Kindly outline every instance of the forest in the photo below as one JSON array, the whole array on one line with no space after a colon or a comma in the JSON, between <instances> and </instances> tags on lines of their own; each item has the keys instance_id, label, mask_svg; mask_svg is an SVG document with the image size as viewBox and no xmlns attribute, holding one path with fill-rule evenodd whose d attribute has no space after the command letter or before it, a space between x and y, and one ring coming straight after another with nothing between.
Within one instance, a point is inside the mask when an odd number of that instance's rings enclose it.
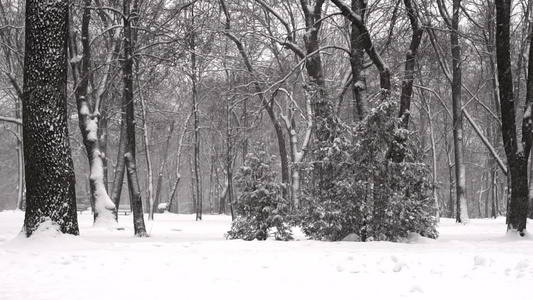
<instances>
[{"instance_id":1,"label":"forest","mask_svg":"<svg viewBox=\"0 0 533 300\"><path fill-rule=\"evenodd\" d=\"M290 225L299 225L307 236L321 240L340 240L355 232L360 240L398 240L413 231L435 239L438 235L435 226L441 216L467 224L470 218L507 217L507 229L524 235L527 218L533 216L533 181L528 179L533 132L533 75L532 1L526 0L505 1L483 0L173 0L58 0L64 19L63 32L44 39L64 38L64 68L66 134L75 176L75 197L68 211L92 208L95 220L111 219L123 205L131 206L134 215L156 220L160 211L194 215L200 221L203 214L232 214L234 221L228 238L265 239L273 227L275 239L291 239ZM39 33L53 26L38 17L39 1L0 0L0 210L26 209L31 185L44 185L48 178L35 175L41 167L28 167L41 159L28 134L42 115L33 118L33 108L49 116L51 107L31 106L31 72L50 65L37 54L40 39L29 36L29 23ZM61 81L44 70L50 84ZM136 235L144 235L141 224L136 221Z\"/></svg>"}]
</instances>

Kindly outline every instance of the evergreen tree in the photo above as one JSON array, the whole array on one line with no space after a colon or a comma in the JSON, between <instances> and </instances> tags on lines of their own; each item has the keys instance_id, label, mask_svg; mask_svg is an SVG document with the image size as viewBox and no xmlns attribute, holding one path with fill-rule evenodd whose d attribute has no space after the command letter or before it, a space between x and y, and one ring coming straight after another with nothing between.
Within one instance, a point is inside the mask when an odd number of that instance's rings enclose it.
<instances>
[{"instance_id":1,"label":"evergreen tree","mask_svg":"<svg viewBox=\"0 0 533 300\"><path fill-rule=\"evenodd\" d=\"M394 141L398 135L409 135L409 131L398 126L402 119L393 117L395 102L387 100L371 111L367 117L353 129L343 125L330 146L324 146L316 150L322 153L323 159L312 162L310 166L312 170L320 169L322 173L317 179L321 182L313 183L300 212L299 219L304 233L312 238L322 240L340 240L350 234L357 234L361 241L379 240L400 241L407 237L409 233L417 233L435 239L438 235L435 227L436 223L434 216L434 201L430 195L432 185L429 179L429 168L410 152L410 148L402 149L405 157L403 162L394 162L388 158L388 154L382 149L388 149L391 144L395 147L406 147L401 143ZM388 198L387 207L376 207L376 197ZM374 217L376 210L384 213L385 217L378 220ZM382 184L376 186L376 181Z\"/></svg>"},{"instance_id":2,"label":"evergreen tree","mask_svg":"<svg viewBox=\"0 0 533 300\"><path fill-rule=\"evenodd\" d=\"M256 155L252 154L248 154L247 159L247 165L241 167L237 176L237 183L242 192L234 208L238 217L233 221L231 229L226 235L228 239L261 240L266 240L274 227L275 229L273 234L276 240L292 240L292 232L288 222L290 202L282 197L282 186L276 179L277 173L271 170L271 166L273 162L274 158L262 150Z\"/></svg>"}]
</instances>

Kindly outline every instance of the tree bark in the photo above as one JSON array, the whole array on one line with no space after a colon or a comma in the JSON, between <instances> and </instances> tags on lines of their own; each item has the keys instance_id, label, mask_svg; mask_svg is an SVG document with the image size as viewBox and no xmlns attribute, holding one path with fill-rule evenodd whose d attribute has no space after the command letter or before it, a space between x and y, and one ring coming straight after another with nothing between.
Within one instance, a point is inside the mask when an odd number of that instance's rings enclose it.
<instances>
[{"instance_id":1,"label":"tree bark","mask_svg":"<svg viewBox=\"0 0 533 300\"><path fill-rule=\"evenodd\" d=\"M402 85L400 99L399 117L401 120L401 128L408 129L409 123L412 94L413 94L413 89L416 59L419 47L421 43L424 30L419 26L417 9L411 0L404 0L412 31L412 35L409 49L406 53L405 61L404 78L402 81ZM404 161L406 153L406 146L408 135L399 130L395 135L395 142L389 149L390 156L393 162L399 163Z\"/></svg>"},{"instance_id":2,"label":"tree bark","mask_svg":"<svg viewBox=\"0 0 533 300\"><path fill-rule=\"evenodd\" d=\"M189 114L185 121L183 125L183 129L180 135L178 142L178 147L176 157L176 179L172 188L170 194L168 201L168 209L171 213L172 211L173 204L177 190L181 177L180 170L181 156L181 152L183 145L183 141L187 128L190 119L192 115L193 114ZM177 213L179 213L179 203L177 206Z\"/></svg>"},{"instance_id":3,"label":"tree bark","mask_svg":"<svg viewBox=\"0 0 533 300\"><path fill-rule=\"evenodd\" d=\"M145 148L145 152L148 177L147 179L148 185L148 195L147 204L145 208L148 213L148 220L153 220L154 218L155 203L154 199L153 178L153 170L151 157L151 153L149 145L149 136L147 122L147 117L146 104L142 92L140 92L141 112L143 120L143 140ZM137 79L139 90L141 87L138 78ZM138 69L135 76L139 75Z\"/></svg>"},{"instance_id":4,"label":"tree bark","mask_svg":"<svg viewBox=\"0 0 533 300\"><path fill-rule=\"evenodd\" d=\"M133 82L133 51L134 43L132 31L132 24L137 16L136 8L136 2L134 5L134 10L130 13L131 0L124 0L123 4L124 24L124 51L123 74L124 85L123 100L122 104L125 108L126 128L126 148L125 159L127 164L128 174L128 184L130 193L133 212L134 230L135 236L143 237L148 236L145 228L140 189L137 173L136 164L136 148L135 125L134 105Z\"/></svg>"},{"instance_id":5,"label":"tree bark","mask_svg":"<svg viewBox=\"0 0 533 300\"><path fill-rule=\"evenodd\" d=\"M350 61L352 76L352 91L354 103L353 118L354 122L362 120L367 115L367 105L364 93L366 89L366 78L363 74L364 51L362 34L354 23L351 23L350 42ZM364 0L351 0L351 7L352 11L359 15L364 19L364 16L366 8L366 4Z\"/></svg>"},{"instance_id":6,"label":"tree bark","mask_svg":"<svg viewBox=\"0 0 533 300\"><path fill-rule=\"evenodd\" d=\"M196 203L196 221L202 220L203 200L201 186L200 163L200 123L198 97L198 84L199 76L197 63L196 46L196 33L194 30L194 3L191 7L191 14L192 24L190 30L190 35L189 46L191 53L191 73L190 75L192 83L192 100L194 124L194 159L193 163L195 180L194 181L195 185Z\"/></svg>"},{"instance_id":7,"label":"tree bark","mask_svg":"<svg viewBox=\"0 0 533 300\"><path fill-rule=\"evenodd\" d=\"M122 106L121 111L121 121L119 143L118 148L117 159L116 163L114 167L114 176L111 197L117 211L119 206L124 181L125 163L125 155L127 150L126 123L125 110L125 106Z\"/></svg>"},{"instance_id":8,"label":"tree bark","mask_svg":"<svg viewBox=\"0 0 533 300\"><path fill-rule=\"evenodd\" d=\"M498 76L500 96L500 104L502 120L502 135L510 173L510 187L511 191L508 203L507 229L511 232L518 232L522 237L525 233L528 209L527 157L530 153L525 153L523 149L519 149L517 138L517 130L515 120L516 113L514 102L513 85L510 50L510 26L511 0L504 0L500 1L496 1L496 48ZM526 115L523 120L527 120Z\"/></svg>"},{"instance_id":9,"label":"tree bark","mask_svg":"<svg viewBox=\"0 0 533 300\"><path fill-rule=\"evenodd\" d=\"M168 135L167 136L165 144L165 148L163 150L163 155L160 162L160 167L158 172L158 176L156 186L155 196L153 206L153 210L155 210L160 202L161 202L162 186L163 182L163 173L167 162L169 149L170 147L170 143L174 130L176 121L173 121L170 126ZM167 204L167 209L170 211L168 207L168 201Z\"/></svg>"},{"instance_id":10,"label":"tree bark","mask_svg":"<svg viewBox=\"0 0 533 300\"><path fill-rule=\"evenodd\" d=\"M65 0L43 2L34 0L26 0L26 42L24 62L23 115L23 130L26 185L27 189L26 198L27 203L23 230L28 238L43 222L52 221L61 232L75 235L79 234L76 205L75 179L70 147L67 118L67 54L69 2Z\"/></svg>"},{"instance_id":11,"label":"tree bark","mask_svg":"<svg viewBox=\"0 0 533 300\"><path fill-rule=\"evenodd\" d=\"M72 59L73 74L77 74L74 79L79 78L79 82L75 90L75 95L78 113L79 126L89 161L89 172L90 192L92 200L94 204L94 222L106 225L110 225L116 222L113 211L115 208L114 204L108 196L104 179L103 156L100 150L98 132L100 115L97 108L95 108L94 103L90 101L88 93L90 72L91 72L91 58L89 28L91 9L90 11L91 0L85 0L82 21L81 34L82 52L81 65L75 64L76 59ZM77 53L71 53L73 57Z\"/></svg>"},{"instance_id":12,"label":"tree bark","mask_svg":"<svg viewBox=\"0 0 533 300\"><path fill-rule=\"evenodd\" d=\"M453 0L452 11L452 15L451 20L443 0L438 0L437 2L440 14L450 30L450 40L452 56L452 77L451 81L452 97L452 108L453 130L455 166L456 188L456 222L465 224L469 222L466 194L466 170L464 164L463 124L462 103L462 83L461 50L459 42L459 27L461 4L461 0Z\"/></svg>"}]
</instances>

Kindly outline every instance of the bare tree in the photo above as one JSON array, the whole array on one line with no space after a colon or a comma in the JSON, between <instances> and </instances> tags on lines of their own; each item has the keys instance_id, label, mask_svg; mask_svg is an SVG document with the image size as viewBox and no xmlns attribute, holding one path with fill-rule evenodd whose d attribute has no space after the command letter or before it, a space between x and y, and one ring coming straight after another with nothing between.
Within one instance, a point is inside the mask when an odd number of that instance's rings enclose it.
<instances>
[{"instance_id":1,"label":"bare tree","mask_svg":"<svg viewBox=\"0 0 533 300\"><path fill-rule=\"evenodd\" d=\"M126 163L128 184L130 191L134 222L134 231L136 236L143 237L148 236L145 228L140 187L137 174L136 157L135 119L134 110L133 77L133 53L134 45L133 24L137 16L137 2L134 0L134 9L130 11L131 0L123 0L124 27L124 52L123 73L124 87L123 100L122 104L125 108L125 115L124 115L126 127L126 153L124 154Z\"/></svg>"},{"instance_id":2,"label":"bare tree","mask_svg":"<svg viewBox=\"0 0 533 300\"><path fill-rule=\"evenodd\" d=\"M462 102L461 96L462 84L462 74L461 61L462 63L461 48L459 42L459 26L461 6L461 0L453 0L452 17L450 17L443 0L437 1L441 16L450 30L450 35L452 58L452 102L454 142L455 165L456 183L456 221L465 224L469 222L466 194L466 171L464 162L463 125Z\"/></svg>"},{"instance_id":3,"label":"bare tree","mask_svg":"<svg viewBox=\"0 0 533 300\"><path fill-rule=\"evenodd\" d=\"M78 112L78 120L89 162L89 177L92 202L94 205L94 219L95 223L111 225L116 222L113 212L115 205L108 196L104 179L103 156L100 149L98 135L100 114L98 104L91 100L88 93L90 72L91 68L91 54L89 30L89 25L91 18L91 0L85 0L84 5L81 30L81 34L82 54L76 53L75 46L70 47L72 72L76 85L75 94Z\"/></svg>"},{"instance_id":4,"label":"bare tree","mask_svg":"<svg viewBox=\"0 0 533 300\"><path fill-rule=\"evenodd\" d=\"M24 225L24 233L29 237L43 222L50 221L57 225L62 233L79 235L76 205L75 180L69 140L67 121L67 54L69 2L65 0L47 2L32 0L28 0L26 7L26 41L24 65L23 119L24 153L26 168L27 204Z\"/></svg>"},{"instance_id":5,"label":"bare tree","mask_svg":"<svg viewBox=\"0 0 533 300\"><path fill-rule=\"evenodd\" d=\"M529 73L527 83L526 107L524 113L522 126L523 136L521 144L518 140L516 121L516 114L515 99L513 91L513 76L511 71L510 38L511 0L496 1L496 53L502 123L502 135L510 173L510 197L508 201L507 231L518 233L522 236L525 234L528 210L528 192L527 163L531 148L533 136L532 120L533 106L533 39L530 34Z\"/></svg>"}]
</instances>

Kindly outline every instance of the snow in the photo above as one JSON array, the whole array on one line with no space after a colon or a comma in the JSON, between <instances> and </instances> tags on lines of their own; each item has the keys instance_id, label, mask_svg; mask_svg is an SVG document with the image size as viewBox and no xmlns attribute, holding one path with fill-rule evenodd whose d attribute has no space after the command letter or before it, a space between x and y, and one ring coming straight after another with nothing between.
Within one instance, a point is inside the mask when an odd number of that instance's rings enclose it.
<instances>
[{"instance_id":1,"label":"snow","mask_svg":"<svg viewBox=\"0 0 533 300\"><path fill-rule=\"evenodd\" d=\"M505 218L480 220L474 219L467 225L456 224L453 220L443 218L439 227L440 237L437 241L412 234L405 243L373 242L321 242L308 240L297 230L295 242L225 240L223 236L230 227L231 217L204 215L203 221L195 222L195 215L155 214L155 221L146 222L151 238L133 238L132 216L120 216L120 224L126 228L121 231L92 226L92 214L79 214L80 237L57 234L54 224L45 224L34 237L26 238L19 234L25 213L18 211L0 211L0 299L277 299L456 299L499 299L517 297L525 299L533 292L533 238L505 235Z\"/></svg>"},{"instance_id":2,"label":"snow","mask_svg":"<svg viewBox=\"0 0 533 300\"><path fill-rule=\"evenodd\" d=\"M97 222L100 226L113 228L117 226L113 212L115 205L110 198L107 192L103 183L103 164L102 159L100 155L100 150L94 149L91 156L92 162L90 174L90 180L94 182L95 186L95 209L98 213L98 218Z\"/></svg>"}]
</instances>

